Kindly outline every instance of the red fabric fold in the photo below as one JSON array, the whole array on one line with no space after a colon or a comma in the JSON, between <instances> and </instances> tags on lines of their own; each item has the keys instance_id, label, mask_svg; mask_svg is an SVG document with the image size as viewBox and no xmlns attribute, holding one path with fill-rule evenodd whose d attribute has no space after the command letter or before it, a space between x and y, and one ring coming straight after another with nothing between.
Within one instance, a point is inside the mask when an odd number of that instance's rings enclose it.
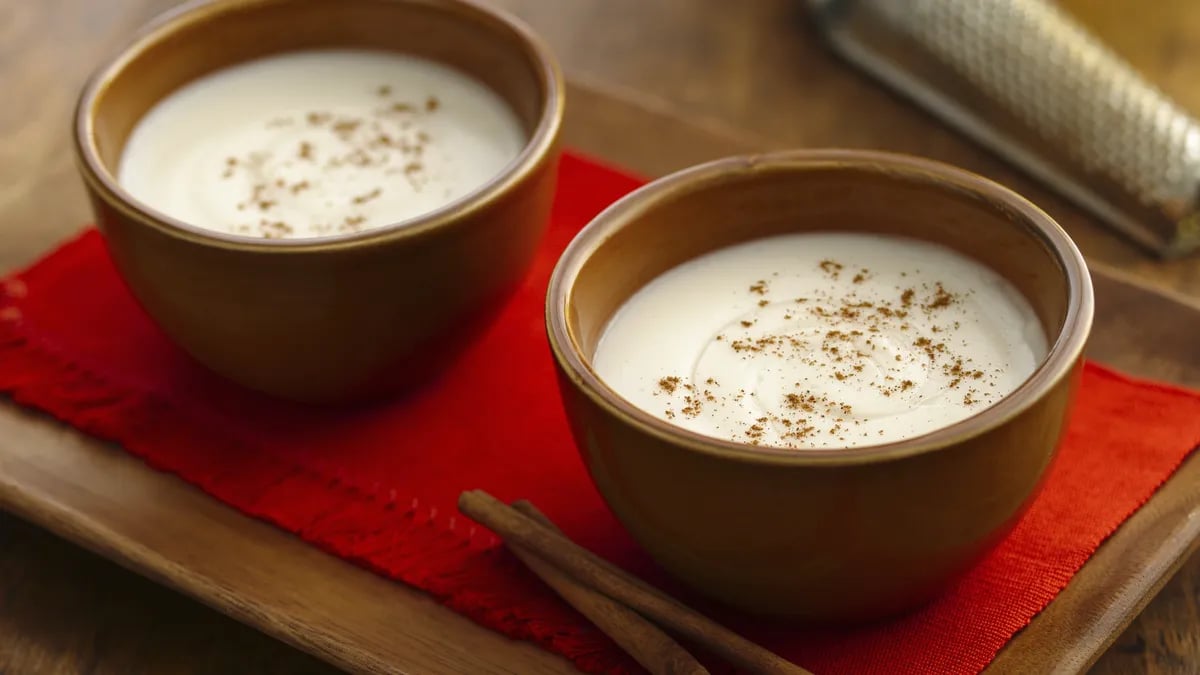
<instances>
[{"instance_id":1,"label":"red fabric fold","mask_svg":"<svg viewBox=\"0 0 1200 675\"><path fill-rule=\"evenodd\" d=\"M498 545L495 537L455 514L455 499L463 489L484 488L503 499L530 498L577 541L653 582L675 589L619 527L593 488L571 442L559 404L542 319L543 292L553 264L570 239L598 211L639 184L638 179L574 155L565 156L561 166L560 187L548 235L527 281L497 320L447 373L403 399L349 411L312 412L245 392L201 370L161 335L131 299L115 272L100 236L91 229L0 287L0 392L97 437L116 442L157 469L177 474L214 497L368 569L427 591L441 602L488 627L561 653L587 672L633 672L637 667L607 639L551 593ZM720 620L818 673L971 673L980 671L1003 645L1057 594L1098 546L1169 477L1200 439L1200 395L1172 386L1137 381L1089 363L1064 446L1040 497L1012 535L964 580L925 608L894 621L851 630L807 631L711 609Z\"/></svg>"}]
</instances>

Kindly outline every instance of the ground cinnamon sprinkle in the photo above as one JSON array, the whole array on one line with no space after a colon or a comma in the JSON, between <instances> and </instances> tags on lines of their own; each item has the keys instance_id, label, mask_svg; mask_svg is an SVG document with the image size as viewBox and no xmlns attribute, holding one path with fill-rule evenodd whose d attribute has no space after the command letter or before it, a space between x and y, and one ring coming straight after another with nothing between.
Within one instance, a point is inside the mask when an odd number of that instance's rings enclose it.
<instances>
[{"instance_id":1,"label":"ground cinnamon sprinkle","mask_svg":"<svg viewBox=\"0 0 1200 675\"><path fill-rule=\"evenodd\" d=\"M334 123L331 127L334 132L344 137L346 137L353 133L362 124L362 120L352 118L350 119L341 119Z\"/></svg>"},{"instance_id":2,"label":"ground cinnamon sprinkle","mask_svg":"<svg viewBox=\"0 0 1200 675\"><path fill-rule=\"evenodd\" d=\"M293 227L282 221L261 221L260 225L263 237L268 239L275 238L281 238L290 234L293 232Z\"/></svg>"},{"instance_id":3,"label":"ground cinnamon sprinkle","mask_svg":"<svg viewBox=\"0 0 1200 675\"><path fill-rule=\"evenodd\" d=\"M924 307L928 310L943 308L948 306L955 300L954 296L946 291L941 282L936 284L936 289L934 294L929 301L925 303Z\"/></svg>"},{"instance_id":4,"label":"ground cinnamon sprinkle","mask_svg":"<svg viewBox=\"0 0 1200 675\"><path fill-rule=\"evenodd\" d=\"M658 382L659 388L667 393L674 394L682 379L677 376L662 377Z\"/></svg>"},{"instance_id":5,"label":"ground cinnamon sprinkle","mask_svg":"<svg viewBox=\"0 0 1200 675\"><path fill-rule=\"evenodd\" d=\"M352 203L358 205L365 203L373 199L377 198L382 194L382 190L380 188L376 188L371 191L362 195L359 195L352 198Z\"/></svg>"},{"instance_id":6,"label":"ground cinnamon sprinkle","mask_svg":"<svg viewBox=\"0 0 1200 675\"><path fill-rule=\"evenodd\" d=\"M755 313L734 323L744 329L761 326L757 334L717 334L712 340L727 347L741 359L773 359L805 365L803 381L817 376L841 383L855 379L886 398L925 390L912 375L914 367L928 373L942 372L946 378L937 382L951 391L985 375L944 341L937 341L937 334L959 327L957 322L932 323L933 313L951 306L960 300L939 281L913 287L895 286L895 296L863 283L872 278L870 271L847 262L828 259L818 262L819 270L835 281L843 271L847 275L828 291L820 290L812 297L793 298L792 303L805 305L804 311L770 302L768 282L762 278L747 286L749 293L759 296ZM805 383L797 381L794 391L781 392L778 409L740 428L751 445L768 442L799 448L811 446L805 439L818 429L840 439L868 421L855 417L850 404L812 393ZM745 390L725 396L714 378L708 378L702 390L675 377L659 379L659 390L668 394L685 391L674 409L691 418L702 414L702 405L717 407L743 401ZM967 406L983 402L976 389L968 389L962 400ZM925 354L925 359L913 360L914 351ZM827 426L811 416L820 416L832 426ZM903 346L912 346L891 355L887 354Z\"/></svg>"},{"instance_id":7,"label":"ground cinnamon sprinkle","mask_svg":"<svg viewBox=\"0 0 1200 675\"><path fill-rule=\"evenodd\" d=\"M417 105L392 98L395 92L390 84L380 84L373 92L382 100L378 108L364 115L334 115L331 111L313 110L291 117L274 118L265 123L266 128L283 128L299 122L306 126L286 132L305 134L295 142L295 155L279 153L269 147L249 149L243 156L228 156L220 167L220 178L234 178L242 168L258 180L249 187L250 194L235 203L238 210L254 209L287 215L293 207L310 212L313 205L298 200L312 199L304 192L322 189L321 174L335 174L348 168L382 167L381 174L403 173L414 191L430 185L430 168L421 160L433 138L420 125L421 120L439 110L442 104L436 96L424 96ZM258 234L268 238L279 238L296 233L292 226L280 227L275 220L266 223L244 223L235 227L239 233ZM336 228L357 228L368 221L367 215L333 213L330 223L313 223L308 227L320 234ZM350 198L350 205L362 205L382 195L382 187ZM308 167L302 180L297 180L294 171L301 161ZM332 201L326 200L325 208L333 208Z\"/></svg>"},{"instance_id":8,"label":"ground cinnamon sprinkle","mask_svg":"<svg viewBox=\"0 0 1200 675\"><path fill-rule=\"evenodd\" d=\"M748 427L746 434L751 440L752 444L757 445L760 443L762 438L765 434L765 428L760 424L756 423Z\"/></svg>"},{"instance_id":9,"label":"ground cinnamon sprinkle","mask_svg":"<svg viewBox=\"0 0 1200 675\"><path fill-rule=\"evenodd\" d=\"M913 346L917 347L922 349L930 359L935 359L935 352L932 341L926 337L921 337L913 342Z\"/></svg>"}]
</instances>

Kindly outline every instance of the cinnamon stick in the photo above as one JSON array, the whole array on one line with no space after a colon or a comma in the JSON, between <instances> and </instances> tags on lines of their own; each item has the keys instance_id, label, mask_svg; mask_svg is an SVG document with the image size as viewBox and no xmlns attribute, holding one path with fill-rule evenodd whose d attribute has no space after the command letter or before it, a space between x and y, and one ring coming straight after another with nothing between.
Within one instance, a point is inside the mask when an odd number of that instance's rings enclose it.
<instances>
[{"instance_id":1,"label":"cinnamon stick","mask_svg":"<svg viewBox=\"0 0 1200 675\"><path fill-rule=\"evenodd\" d=\"M509 545L514 554L561 597L612 639L649 672L655 675L707 675L708 671L690 654L674 640L640 615L600 593L580 584L560 570L519 545ZM549 529L559 531L532 503L524 500L512 503L512 508Z\"/></svg>"},{"instance_id":2,"label":"cinnamon stick","mask_svg":"<svg viewBox=\"0 0 1200 675\"><path fill-rule=\"evenodd\" d=\"M459 511L491 529L507 542L521 547L553 565L579 582L634 610L663 627L686 639L704 646L733 665L753 673L771 674L812 675L808 671L745 639L661 592L649 590L648 585L600 559L560 534L506 505L485 492L477 490L462 493L459 500Z\"/></svg>"}]
</instances>

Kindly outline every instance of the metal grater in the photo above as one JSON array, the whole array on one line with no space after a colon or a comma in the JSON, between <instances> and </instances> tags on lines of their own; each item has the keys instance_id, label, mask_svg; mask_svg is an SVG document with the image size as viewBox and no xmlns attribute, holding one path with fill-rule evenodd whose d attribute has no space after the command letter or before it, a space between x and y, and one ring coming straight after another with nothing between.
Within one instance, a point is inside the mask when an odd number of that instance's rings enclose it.
<instances>
[{"instance_id":1,"label":"metal grater","mask_svg":"<svg viewBox=\"0 0 1200 675\"><path fill-rule=\"evenodd\" d=\"M834 51L963 132L1049 185L1139 243L1168 258L1200 247L1200 123L1062 10L1043 0L808 0Z\"/></svg>"}]
</instances>

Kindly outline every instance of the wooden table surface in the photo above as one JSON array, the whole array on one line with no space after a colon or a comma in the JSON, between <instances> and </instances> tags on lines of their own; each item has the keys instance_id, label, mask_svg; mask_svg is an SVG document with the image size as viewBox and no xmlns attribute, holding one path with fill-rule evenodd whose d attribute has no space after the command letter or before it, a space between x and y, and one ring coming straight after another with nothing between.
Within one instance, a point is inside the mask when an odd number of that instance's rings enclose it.
<instances>
[{"instance_id":1,"label":"wooden table surface","mask_svg":"<svg viewBox=\"0 0 1200 675\"><path fill-rule=\"evenodd\" d=\"M658 103L690 117L700 117L766 138L780 147L821 146L876 147L934 157L985 173L1033 196L1069 229L1089 257L1116 265L1156 285L1200 298L1200 265L1194 259L1163 263L1154 261L1037 186L833 59L819 46L797 0L484 0L522 15L557 50L567 74ZM331 673L332 669L286 646L18 520L0 514L0 673ZM89 218L69 152L68 120L77 90L87 73L145 20L175 3L169 0L0 0L0 186L0 272L28 262ZM1196 0L1065 0L1066 5L1187 107L1200 112L1200 5ZM1097 665L1093 673L1200 673L1200 559L1193 558Z\"/></svg>"}]
</instances>

